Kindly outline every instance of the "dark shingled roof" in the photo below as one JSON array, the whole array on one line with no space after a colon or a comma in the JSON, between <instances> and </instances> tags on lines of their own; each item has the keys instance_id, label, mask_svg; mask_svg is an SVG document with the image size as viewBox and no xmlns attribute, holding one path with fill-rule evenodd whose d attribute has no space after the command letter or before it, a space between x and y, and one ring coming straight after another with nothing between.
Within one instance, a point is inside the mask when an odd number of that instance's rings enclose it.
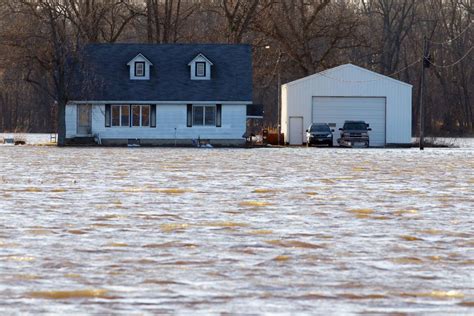
<instances>
[{"instance_id":1,"label":"dark shingled roof","mask_svg":"<svg viewBox=\"0 0 474 316\"><path fill-rule=\"evenodd\" d=\"M84 50L85 61L81 73L80 85L75 88L71 100L120 101L252 101L252 60L250 45L199 44L90 44ZM128 62L140 53L145 56L153 65L150 70L150 80L130 80ZM200 53L207 57L213 64L211 71L211 80L191 80L189 63Z\"/></svg>"}]
</instances>

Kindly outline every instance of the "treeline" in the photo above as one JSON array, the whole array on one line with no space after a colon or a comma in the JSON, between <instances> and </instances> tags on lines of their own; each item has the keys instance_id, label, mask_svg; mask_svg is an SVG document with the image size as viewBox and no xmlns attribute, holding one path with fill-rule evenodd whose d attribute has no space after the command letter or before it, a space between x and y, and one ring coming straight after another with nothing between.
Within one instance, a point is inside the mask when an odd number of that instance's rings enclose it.
<instances>
[{"instance_id":1,"label":"treeline","mask_svg":"<svg viewBox=\"0 0 474 316\"><path fill-rule=\"evenodd\" d=\"M47 132L65 128L61 119L68 98L70 81L68 67L80 64L80 60L70 61L86 43L108 42L191 43L246 43L252 45L254 56L254 102L264 105L267 126L275 126L277 118L277 83L279 74L283 83L344 63L352 63L413 84L413 130L417 131L421 65L423 53L423 38L427 37L430 65L426 73L425 107L424 116L426 133L433 135L467 135L473 133L474 116L473 17L474 10L472 0L227 0L0 0L0 131L15 131Z\"/></svg>"}]
</instances>

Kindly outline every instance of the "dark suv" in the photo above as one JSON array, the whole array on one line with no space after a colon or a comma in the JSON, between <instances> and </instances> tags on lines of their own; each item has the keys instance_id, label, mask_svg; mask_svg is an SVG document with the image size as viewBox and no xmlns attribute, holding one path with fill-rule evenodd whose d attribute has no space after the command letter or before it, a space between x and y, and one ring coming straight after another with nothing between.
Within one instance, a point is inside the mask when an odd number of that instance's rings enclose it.
<instances>
[{"instance_id":1,"label":"dark suv","mask_svg":"<svg viewBox=\"0 0 474 316\"><path fill-rule=\"evenodd\" d=\"M368 131L371 131L371 128L369 128L369 124L365 123L365 121L345 121L343 128L338 128L341 132L341 136L338 140L339 145L345 147L369 147L369 138Z\"/></svg>"},{"instance_id":2,"label":"dark suv","mask_svg":"<svg viewBox=\"0 0 474 316\"><path fill-rule=\"evenodd\" d=\"M333 134L334 130L331 130L328 124L324 123L314 123L306 130L307 138L307 146L316 145L327 145L331 148L333 145Z\"/></svg>"}]
</instances>

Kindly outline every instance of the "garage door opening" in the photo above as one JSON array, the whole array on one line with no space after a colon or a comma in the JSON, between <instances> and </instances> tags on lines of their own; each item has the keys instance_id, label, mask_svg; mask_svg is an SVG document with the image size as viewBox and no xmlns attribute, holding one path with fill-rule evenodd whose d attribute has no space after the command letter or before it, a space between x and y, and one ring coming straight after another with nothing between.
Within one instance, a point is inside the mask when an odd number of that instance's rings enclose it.
<instances>
[{"instance_id":1,"label":"garage door opening","mask_svg":"<svg viewBox=\"0 0 474 316\"><path fill-rule=\"evenodd\" d=\"M334 145L337 145L337 140L340 136L339 128L342 128L345 120L359 120L364 121L369 124L372 131L369 131L370 147L383 147L386 143L386 101L385 97L313 97L312 112L312 123L330 123L332 128L335 130L334 135Z\"/></svg>"}]
</instances>

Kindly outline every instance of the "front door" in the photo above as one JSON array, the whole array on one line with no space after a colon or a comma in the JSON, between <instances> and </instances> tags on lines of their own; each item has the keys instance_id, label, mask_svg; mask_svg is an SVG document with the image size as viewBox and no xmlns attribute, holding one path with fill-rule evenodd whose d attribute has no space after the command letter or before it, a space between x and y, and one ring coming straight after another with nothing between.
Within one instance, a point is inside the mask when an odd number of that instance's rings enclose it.
<instances>
[{"instance_id":1,"label":"front door","mask_svg":"<svg viewBox=\"0 0 474 316\"><path fill-rule=\"evenodd\" d=\"M92 118L91 111L91 106L89 105L78 105L77 108L77 135L90 135L91 133Z\"/></svg>"},{"instance_id":2,"label":"front door","mask_svg":"<svg viewBox=\"0 0 474 316\"><path fill-rule=\"evenodd\" d=\"M290 117L289 120L289 128L290 132L289 139L289 144L292 145L302 145L303 143L303 117Z\"/></svg>"}]
</instances>

